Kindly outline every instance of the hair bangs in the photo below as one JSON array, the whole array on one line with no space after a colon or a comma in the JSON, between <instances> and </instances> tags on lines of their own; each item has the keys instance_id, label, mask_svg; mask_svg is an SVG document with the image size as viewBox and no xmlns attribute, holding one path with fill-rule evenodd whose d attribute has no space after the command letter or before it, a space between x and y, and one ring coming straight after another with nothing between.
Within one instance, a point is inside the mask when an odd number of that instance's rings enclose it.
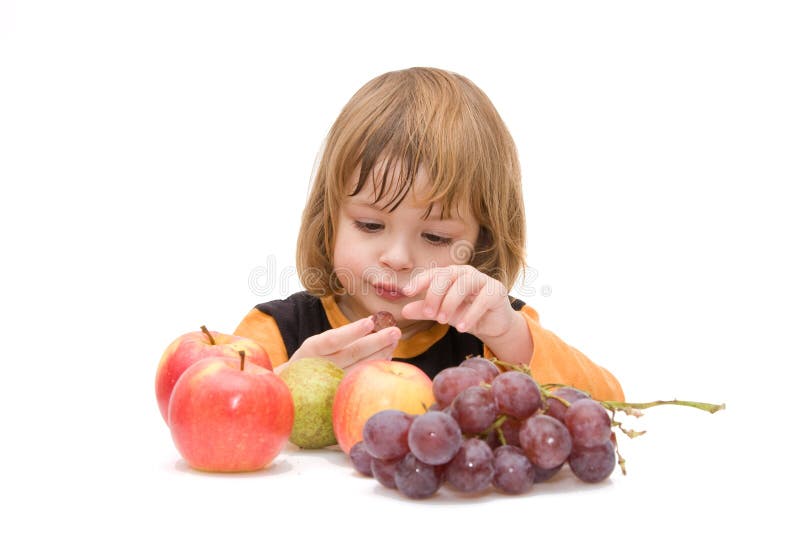
<instances>
[{"instance_id":1,"label":"hair bangs","mask_svg":"<svg viewBox=\"0 0 800 534\"><path fill-rule=\"evenodd\" d=\"M424 168L429 182L422 198L413 198L414 202L428 206L423 217L433 216L447 218L469 206L471 191L469 186L478 175L478 163L485 155L475 148L478 144L468 139L476 135L474 125L462 122L464 102L459 99L456 90L442 92L441 86L430 87L430 80L415 79L411 76L410 84L414 86L411 92L386 94L381 100L382 108L363 115L364 121L356 133L359 143L351 145L348 153L341 154L338 190L349 196L357 195L370 180L375 194L374 202L382 209L394 211L411 191L414 196L414 184L420 171ZM434 204L438 204L441 210L433 213ZM357 170L358 175L354 185L351 180Z\"/></svg>"}]
</instances>

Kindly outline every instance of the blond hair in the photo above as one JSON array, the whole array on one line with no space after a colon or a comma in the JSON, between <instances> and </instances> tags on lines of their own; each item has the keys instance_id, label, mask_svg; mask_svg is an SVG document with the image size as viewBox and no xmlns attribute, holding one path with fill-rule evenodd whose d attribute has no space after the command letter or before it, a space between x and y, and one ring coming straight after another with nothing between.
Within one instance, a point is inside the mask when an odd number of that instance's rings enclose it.
<instances>
[{"instance_id":1,"label":"blond hair","mask_svg":"<svg viewBox=\"0 0 800 534\"><path fill-rule=\"evenodd\" d=\"M384 209L395 210L411 188L421 165L429 175L428 216L433 202L441 202L442 217L446 218L461 205L467 206L479 224L479 236L469 263L510 288L525 263L525 219L519 162L515 145L509 131L487 96L470 80L458 74L438 69L417 67L383 74L364 84L344 107L328 134L303 214L297 249L297 267L301 282L308 291L320 296L342 292L342 287L333 272L333 253L339 207L345 194L356 195L371 175L375 182L376 202L387 199ZM393 190L388 172L397 165L402 170ZM348 181L358 169L358 180L354 190L346 192ZM379 165L383 166L382 178L377 171Z\"/></svg>"}]
</instances>

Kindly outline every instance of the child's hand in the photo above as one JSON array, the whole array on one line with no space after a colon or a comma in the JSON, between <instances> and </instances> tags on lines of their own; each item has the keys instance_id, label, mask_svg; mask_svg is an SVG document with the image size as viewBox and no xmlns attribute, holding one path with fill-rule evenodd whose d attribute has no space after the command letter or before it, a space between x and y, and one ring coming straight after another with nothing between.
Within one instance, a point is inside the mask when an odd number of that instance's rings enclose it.
<instances>
[{"instance_id":1,"label":"child's hand","mask_svg":"<svg viewBox=\"0 0 800 534\"><path fill-rule=\"evenodd\" d=\"M291 357L289 363L302 358L315 357L328 358L332 362L346 371L357 363L373 360L390 360L393 352L401 335L400 329L396 327L385 328L372 334L374 324L372 318L368 317L344 326L332 329L308 338L303 343Z\"/></svg>"},{"instance_id":2,"label":"child's hand","mask_svg":"<svg viewBox=\"0 0 800 534\"><path fill-rule=\"evenodd\" d=\"M401 312L406 319L433 320L443 324L450 324L461 332L469 332L484 341L506 334L514 324L515 313L510 304L507 291L501 282L468 265L453 265L448 267L428 269L413 278L401 291L408 296L424 294L424 299L407 304Z\"/></svg>"}]
</instances>

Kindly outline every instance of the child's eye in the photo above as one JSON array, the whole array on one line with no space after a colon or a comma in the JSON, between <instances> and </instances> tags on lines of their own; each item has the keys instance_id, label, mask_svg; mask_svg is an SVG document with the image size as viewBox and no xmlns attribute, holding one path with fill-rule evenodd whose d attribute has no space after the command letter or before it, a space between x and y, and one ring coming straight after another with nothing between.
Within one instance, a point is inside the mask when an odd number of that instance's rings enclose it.
<instances>
[{"instance_id":1,"label":"child's eye","mask_svg":"<svg viewBox=\"0 0 800 534\"><path fill-rule=\"evenodd\" d=\"M453 240L450 238L440 236L433 234L426 233L422 235L427 241L433 245L438 246L446 246L451 244Z\"/></svg>"},{"instance_id":2,"label":"child's eye","mask_svg":"<svg viewBox=\"0 0 800 534\"><path fill-rule=\"evenodd\" d=\"M356 228L362 231L368 232L372 233L378 231L383 228L383 225L379 223L374 223L355 220L353 223Z\"/></svg>"}]
</instances>

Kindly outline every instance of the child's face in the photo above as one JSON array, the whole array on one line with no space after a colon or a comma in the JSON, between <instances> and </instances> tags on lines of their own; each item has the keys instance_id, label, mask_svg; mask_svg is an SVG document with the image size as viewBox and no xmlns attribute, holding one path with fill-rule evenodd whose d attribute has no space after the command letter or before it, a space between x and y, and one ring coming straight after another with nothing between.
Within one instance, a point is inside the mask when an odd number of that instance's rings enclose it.
<instances>
[{"instance_id":1,"label":"child's face","mask_svg":"<svg viewBox=\"0 0 800 534\"><path fill-rule=\"evenodd\" d=\"M361 191L356 196L345 196L339 211L333 261L334 271L347 293L338 299L344 312L352 320L384 310L393 314L402 329L414 322L402 319L401 311L404 305L420 297L406 298L396 291L408 284L412 277L430 268L467 263L478 237L479 225L467 208L462 206L446 220L440 219L441 207L435 203L427 220L423 218L428 206L416 202L415 198L424 198L428 187L428 177L422 169L415 178L414 189L407 194L400 205L391 212L379 209L388 202L386 197L374 206L375 194L371 180L367 180ZM353 191L357 179L357 172L348 183L348 190Z\"/></svg>"}]
</instances>

